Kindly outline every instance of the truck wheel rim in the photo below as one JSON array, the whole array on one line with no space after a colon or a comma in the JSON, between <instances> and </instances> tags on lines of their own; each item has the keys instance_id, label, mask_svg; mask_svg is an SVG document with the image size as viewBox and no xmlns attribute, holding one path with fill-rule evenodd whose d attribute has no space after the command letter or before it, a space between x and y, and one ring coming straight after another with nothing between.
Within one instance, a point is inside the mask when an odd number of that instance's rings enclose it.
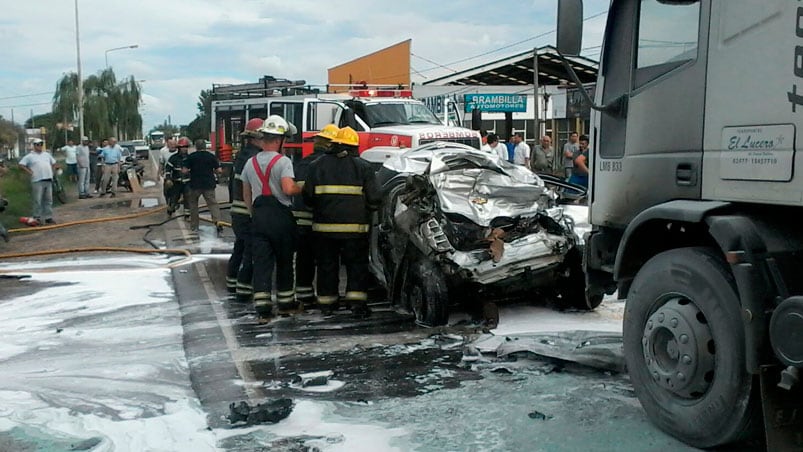
<instances>
[{"instance_id":1,"label":"truck wheel rim","mask_svg":"<svg viewBox=\"0 0 803 452\"><path fill-rule=\"evenodd\" d=\"M703 396L713 382L716 349L707 319L696 305L686 297L678 296L671 296L648 318L643 331L642 345L645 362L653 381L662 388L684 399L695 399Z\"/></svg>"}]
</instances>

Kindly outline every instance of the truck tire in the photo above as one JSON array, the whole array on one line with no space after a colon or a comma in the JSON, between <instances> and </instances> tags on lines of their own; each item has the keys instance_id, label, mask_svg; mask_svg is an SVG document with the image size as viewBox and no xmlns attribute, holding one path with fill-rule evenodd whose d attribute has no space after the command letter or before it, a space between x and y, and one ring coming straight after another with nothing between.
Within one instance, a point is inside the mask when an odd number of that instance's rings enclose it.
<instances>
[{"instance_id":1,"label":"truck tire","mask_svg":"<svg viewBox=\"0 0 803 452\"><path fill-rule=\"evenodd\" d=\"M420 258L410 261L404 283L404 289L403 293L408 307L415 315L416 323L422 326L439 326L448 324L449 306L449 299L446 281L442 273L435 263L422 256Z\"/></svg>"},{"instance_id":2,"label":"truck tire","mask_svg":"<svg viewBox=\"0 0 803 452\"><path fill-rule=\"evenodd\" d=\"M624 353L628 371L637 396L651 421L663 430L691 446L706 448L747 440L761 424L760 411L754 392L758 384L746 370L744 332L735 282L721 255L711 249L695 247L670 250L654 256L639 270L630 289L624 316Z\"/></svg>"}]
</instances>

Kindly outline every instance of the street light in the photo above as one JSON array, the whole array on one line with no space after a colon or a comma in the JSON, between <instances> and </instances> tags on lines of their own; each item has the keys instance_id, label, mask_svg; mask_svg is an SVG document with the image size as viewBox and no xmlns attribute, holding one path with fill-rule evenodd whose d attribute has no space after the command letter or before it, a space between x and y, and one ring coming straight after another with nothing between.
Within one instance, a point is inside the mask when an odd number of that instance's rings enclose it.
<instances>
[{"instance_id":1,"label":"street light","mask_svg":"<svg viewBox=\"0 0 803 452\"><path fill-rule=\"evenodd\" d=\"M105 58L106 68L108 69L109 66L108 61L108 53L114 51L119 50L130 49L134 49L138 48L138 44L133 44L135 45L131 45L114 48L105 50Z\"/></svg>"}]
</instances>

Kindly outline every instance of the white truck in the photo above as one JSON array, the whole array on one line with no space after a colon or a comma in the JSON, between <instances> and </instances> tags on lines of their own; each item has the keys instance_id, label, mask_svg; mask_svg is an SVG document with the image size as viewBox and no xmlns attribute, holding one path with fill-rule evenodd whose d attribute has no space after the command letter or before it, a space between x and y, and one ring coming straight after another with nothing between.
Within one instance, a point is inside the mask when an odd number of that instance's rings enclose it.
<instances>
[{"instance_id":1,"label":"white truck","mask_svg":"<svg viewBox=\"0 0 803 452\"><path fill-rule=\"evenodd\" d=\"M803 230L797 220L803 212L803 160L797 150L803 128L803 2L792 0L612 0L602 48L591 129L590 216L593 230L586 237L584 261L589 299L615 292L626 301L624 321L624 350L628 371L637 395L649 418L659 427L691 445L705 448L763 438L768 450L803 450L803 386L799 381L803 358ZM577 55L581 47L582 0L559 0L558 46L563 55Z\"/></svg>"},{"instance_id":2,"label":"white truck","mask_svg":"<svg viewBox=\"0 0 803 452\"><path fill-rule=\"evenodd\" d=\"M327 124L333 123L341 127L348 125L354 128L360 135L360 153L375 148L382 150L370 158L380 162L394 153L388 149L405 149L436 141L444 141L463 144L480 149L480 132L464 128L445 125L423 102L413 99L411 90L361 88L340 94L327 94L262 97L212 101L212 134L210 138L213 148L217 149L224 144L236 143L238 135L244 125L250 118L278 114L295 124L299 131L298 135L289 139L285 147L294 155L307 155L312 152L312 137Z\"/></svg>"}]
</instances>

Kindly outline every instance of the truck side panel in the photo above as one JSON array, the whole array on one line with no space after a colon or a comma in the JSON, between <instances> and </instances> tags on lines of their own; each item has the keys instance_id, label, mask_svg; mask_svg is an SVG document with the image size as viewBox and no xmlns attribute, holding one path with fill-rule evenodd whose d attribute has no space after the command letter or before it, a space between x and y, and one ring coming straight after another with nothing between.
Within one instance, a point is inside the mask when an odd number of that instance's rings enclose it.
<instances>
[{"instance_id":1,"label":"truck side panel","mask_svg":"<svg viewBox=\"0 0 803 452\"><path fill-rule=\"evenodd\" d=\"M794 102L794 92L803 95L803 3L790 0L772 0L757 2L749 0L720 0L712 3L714 16L719 18L712 23L709 50L709 80L706 93L705 130L703 173L703 197L709 199L793 205L800 205L803 200L803 178L799 176L803 163L794 149L799 141L795 138L803 125L803 106Z\"/></svg>"}]
</instances>

